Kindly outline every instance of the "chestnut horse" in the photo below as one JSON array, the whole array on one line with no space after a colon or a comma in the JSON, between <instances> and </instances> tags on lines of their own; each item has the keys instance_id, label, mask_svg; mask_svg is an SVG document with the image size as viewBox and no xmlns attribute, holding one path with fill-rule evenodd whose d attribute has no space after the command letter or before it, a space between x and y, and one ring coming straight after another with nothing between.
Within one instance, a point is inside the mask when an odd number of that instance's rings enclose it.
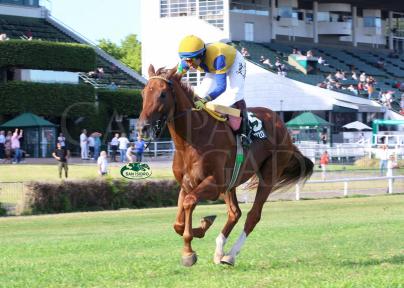
<instances>
[{"instance_id":1,"label":"chestnut horse","mask_svg":"<svg viewBox=\"0 0 404 288\"><path fill-rule=\"evenodd\" d=\"M261 120L268 135L267 139L258 139L253 142L248 150L244 152L244 160L236 184L232 187L228 188L234 167L236 155L236 138L234 133L227 123L218 121L203 111L195 111L194 106L193 91L189 86L180 81L181 76L176 74L176 68L169 70L159 69L156 73L154 67L150 64L149 71L149 80L142 92L143 102L142 110L139 120L138 129L143 135L150 136L160 129L162 124L166 123L175 145L175 151L172 168L174 175L180 186L178 202L178 209L174 226L174 230L183 237L184 245L182 253L182 265L191 266L197 261L197 256L191 246L191 242L194 237L201 238L212 224L216 216L210 216L202 218L200 227L192 228L192 213L199 200L217 200L221 195L227 205L228 218L226 223L216 240L216 248L214 254L214 262L233 265L236 257L245 241L260 219L263 206L272 191L306 179L312 174L313 164L308 158L304 157L292 142L287 130L282 121L275 112L265 108L250 108L249 111L253 112ZM235 188L248 180L254 175L257 191L253 206L248 213L243 232L227 254L224 253L224 246L230 233L242 214L236 196Z\"/></svg>"}]
</instances>

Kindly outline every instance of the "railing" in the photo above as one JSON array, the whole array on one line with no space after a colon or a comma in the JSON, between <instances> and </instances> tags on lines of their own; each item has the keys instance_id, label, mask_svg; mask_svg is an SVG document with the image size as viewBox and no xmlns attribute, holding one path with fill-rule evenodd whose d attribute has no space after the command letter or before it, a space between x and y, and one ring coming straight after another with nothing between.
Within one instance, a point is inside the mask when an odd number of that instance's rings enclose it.
<instances>
[{"instance_id":1,"label":"railing","mask_svg":"<svg viewBox=\"0 0 404 288\"><path fill-rule=\"evenodd\" d=\"M337 183L343 183L343 195L341 195L345 197L348 196L348 191L349 193L348 187L350 182L359 182L366 181L364 182L373 181L383 181L387 180L387 193L389 194L393 194L393 183L395 179L404 179L404 176L393 176L391 177L376 177L354 178L335 179L331 180L311 180L306 182L306 184L314 184ZM295 187L295 200L300 200L301 198L301 184L296 184Z\"/></svg>"},{"instance_id":2,"label":"railing","mask_svg":"<svg viewBox=\"0 0 404 288\"><path fill-rule=\"evenodd\" d=\"M80 72L79 75L80 79L81 79L86 83L88 83L94 87L95 89L106 88L109 86L105 84L100 84L98 83L93 79L89 77L86 73Z\"/></svg>"},{"instance_id":3,"label":"railing","mask_svg":"<svg viewBox=\"0 0 404 288\"><path fill-rule=\"evenodd\" d=\"M0 182L0 202L5 209L7 210L9 215L19 215L25 210L26 206L26 192L27 188L25 182Z\"/></svg>"},{"instance_id":4,"label":"railing","mask_svg":"<svg viewBox=\"0 0 404 288\"><path fill-rule=\"evenodd\" d=\"M146 155L150 155L154 157L166 155L166 156L170 156L174 153L175 149L174 145L172 141L160 141L158 142L151 142L145 152Z\"/></svg>"},{"instance_id":5,"label":"railing","mask_svg":"<svg viewBox=\"0 0 404 288\"><path fill-rule=\"evenodd\" d=\"M97 54L123 71L140 82L146 84L146 80L134 71L125 65L121 62L111 56L103 50L97 46L97 44L93 42L61 21L54 17L50 15L46 15L46 20L63 32L65 33L77 41L81 43L89 45L93 47Z\"/></svg>"}]
</instances>

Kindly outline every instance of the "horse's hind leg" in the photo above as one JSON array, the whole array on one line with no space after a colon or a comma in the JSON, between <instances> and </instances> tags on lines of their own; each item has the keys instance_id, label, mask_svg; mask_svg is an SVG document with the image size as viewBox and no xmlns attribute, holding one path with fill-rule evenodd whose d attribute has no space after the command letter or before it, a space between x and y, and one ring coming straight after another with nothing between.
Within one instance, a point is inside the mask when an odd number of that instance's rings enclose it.
<instances>
[{"instance_id":1,"label":"horse's hind leg","mask_svg":"<svg viewBox=\"0 0 404 288\"><path fill-rule=\"evenodd\" d=\"M224 255L224 246L226 242L229 235L241 216L241 211L238 205L236 195L235 188L224 194L224 201L226 202L228 210L228 218L226 223L221 232L216 239L216 247L214 255L214 264L220 264L221 260Z\"/></svg>"},{"instance_id":2,"label":"horse's hind leg","mask_svg":"<svg viewBox=\"0 0 404 288\"><path fill-rule=\"evenodd\" d=\"M278 180L280 176L284 169L284 167L272 167L273 163L270 158L266 162L260 170L261 176L256 195L253 205L247 216L243 231L236 242L232 247L229 253L222 258L221 263L225 264L234 265L236 256L240 251L248 235L252 232L256 225L260 220L263 206L266 202L269 195L274 185Z\"/></svg>"}]
</instances>

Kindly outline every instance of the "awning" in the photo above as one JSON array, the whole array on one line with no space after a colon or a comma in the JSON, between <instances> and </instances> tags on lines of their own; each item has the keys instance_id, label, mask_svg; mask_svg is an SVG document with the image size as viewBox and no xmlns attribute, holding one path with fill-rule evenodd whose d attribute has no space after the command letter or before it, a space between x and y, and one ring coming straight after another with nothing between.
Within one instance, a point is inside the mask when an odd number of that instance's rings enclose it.
<instances>
[{"instance_id":1,"label":"awning","mask_svg":"<svg viewBox=\"0 0 404 288\"><path fill-rule=\"evenodd\" d=\"M354 122L349 123L343 126L344 128L349 129L353 129L361 131L364 130L372 130L372 128L363 123L358 121L354 121Z\"/></svg>"}]
</instances>

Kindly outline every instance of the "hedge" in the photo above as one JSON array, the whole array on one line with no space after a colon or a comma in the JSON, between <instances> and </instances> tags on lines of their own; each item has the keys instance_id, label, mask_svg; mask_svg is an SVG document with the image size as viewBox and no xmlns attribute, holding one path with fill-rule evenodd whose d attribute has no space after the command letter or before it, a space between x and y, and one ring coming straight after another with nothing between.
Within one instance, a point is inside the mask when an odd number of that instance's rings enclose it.
<instances>
[{"instance_id":1,"label":"hedge","mask_svg":"<svg viewBox=\"0 0 404 288\"><path fill-rule=\"evenodd\" d=\"M66 43L42 41L33 40L33 41L10 40L0 42L0 67L10 67L30 69L62 71L81 72L87 72L95 69L96 65L96 54L93 48L87 45L72 43Z\"/></svg>"},{"instance_id":2,"label":"hedge","mask_svg":"<svg viewBox=\"0 0 404 288\"><path fill-rule=\"evenodd\" d=\"M142 107L142 99L140 90L128 89L120 89L115 91L109 90L97 90L98 100L106 105L111 113L112 115L115 110L119 114L134 117L136 118L139 117Z\"/></svg>"},{"instance_id":3,"label":"hedge","mask_svg":"<svg viewBox=\"0 0 404 288\"><path fill-rule=\"evenodd\" d=\"M12 115L24 112L30 112L45 116L62 116L63 112L68 112L67 116L83 115L87 115L91 107L92 103L95 103L95 92L93 87L86 85L64 84L51 84L27 82L15 81L0 84L0 114ZM66 110L74 104L72 109Z\"/></svg>"},{"instance_id":4,"label":"hedge","mask_svg":"<svg viewBox=\"0 0 404 288\"><path fill-rule=\"evenodd\" d=\"M179 192L179 187L176 181L137 181L115 180L89 180L87 181L69 181L57 183L47 183L35 182L30 184L30 191L28 195L28 202L33 214L50 213L56 213L82 211L111 210L123 208L139 208L176 206Z\"/></svg>"}]
</instances>

